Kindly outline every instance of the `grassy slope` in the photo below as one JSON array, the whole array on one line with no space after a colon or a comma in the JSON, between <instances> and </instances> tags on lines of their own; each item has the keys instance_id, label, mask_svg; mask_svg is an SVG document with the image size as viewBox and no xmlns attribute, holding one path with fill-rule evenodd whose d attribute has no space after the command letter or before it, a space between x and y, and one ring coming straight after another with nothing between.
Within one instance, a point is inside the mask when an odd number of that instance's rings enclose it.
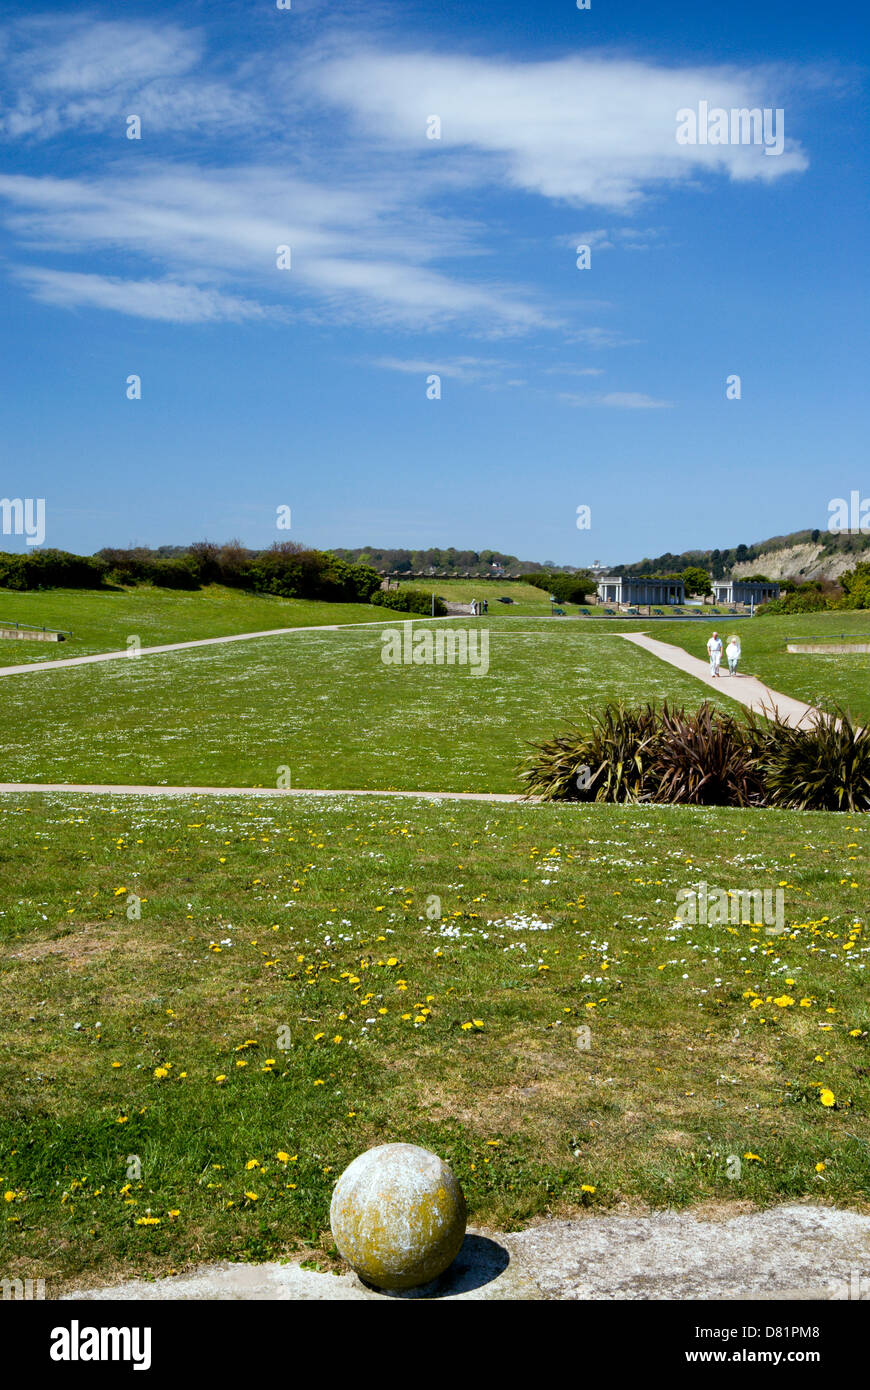
<instances>
[{"instance_id":1,"label":"grassy slope","mask_svg":"<svg viewBox=\"0 0 870 1390\"><path fill-rule=\"evenodd\" d=\"M517 790L516 765L528 742L582 716L582 709L619 696L631 700L668 696L695 704L703 691L696 681L617 637L613 629L570 622L483 621L490 630L489 674L475 677L468 666L384 666L380 627L301 633L243 643L7 678L0 681L0 760L6 780L275 787L280 767L289 767L294 787L502 791Z\"/></svg>"},{"instance_id":2,"label":"grassy slope","mask_svg":"<svg viewBox=\"0 0 870 1390\"><path fill-rule=\"evenodd\" d=\"M400 591L409 590L430 594L434 592L449 602L466 603L474 599L487 599L489 604L489 616L496 614L507 614L515 616L550 616L551 606L547 592L531 585L517 582L503 582L484 580L431 580L401 581ZM497 601L500 596L512 597L515 602L511 605L503 605ZM570 611L576 612L576 606L570 606Z\"/></svg>"},{"instance_id":3,"label":"grassy slope","mask_svg":"<svg viewBox=\"0 0 870 1390\"><path fill-rule=\"evenodd\" d=\"M14 888L0 915L0 1009L5 1023L0 1078L1 1267L6 1276L47 1277L51 1297L67 1282L94 1282L223 1258L265 1259L322 1239L332 1184L349 1159L373 1143L408 1139L444 1153L464 1185L472 1221L512 1225L542 1213L607 1207L622 1199L677 1206L708 1198L766 1201L805 1197L866 1208L869 1201L867 935L853 926L867 897L866 818L772 812L412 804L345 798L315 802L81 800L69 796L7 796L0 826L0 863L14 865ZM700 880L730 889L784 885L787 938L747 926L674 926L675 892ZM141 920L126 919L128 893L141 896ZM741 1159L742 1176L728 1179L728 1156ZM136 1156L142 1177L127 1176Z\"/></svg>"},{"instance_id":4,"label":"grassy slope","mask_svg":"<svg viewBox=\"0 0 870 1390\"><path fill-rule=\"evenodd\" d=\"M0 622L19 622L73 632L73 637L58 645L0 639L0 665L49 660L127 648L127 637L137 634L143 646L154 645L275 628L378 620L378 613L368 605L319 603L248 594L218 585L188 593L145 586L123 590L90 591L62 589L22 593L0 590Z\"/></svg>"}]
</instances>

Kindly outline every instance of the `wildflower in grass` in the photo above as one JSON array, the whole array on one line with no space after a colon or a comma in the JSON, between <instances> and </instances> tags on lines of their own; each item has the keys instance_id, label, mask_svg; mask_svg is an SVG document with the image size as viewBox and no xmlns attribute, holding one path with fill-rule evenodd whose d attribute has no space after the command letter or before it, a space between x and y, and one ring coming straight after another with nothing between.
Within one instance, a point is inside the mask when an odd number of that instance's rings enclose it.
<instances>
[{"instance_id":1,"label":"wildflower in grass","mask_svg":"<svg viewBox=\"0 0 870 1390\"><path fill-rule=\"evenodd\" d=\"M116 1124L122 1124L128 1122L130 1116L123 1115L116 1118Z\"/></svg>"},{"instance_id":2,"label":"wildflower in grass","mask_svg":"<svg viewBox=\"0 0 870 1390\"><path fill-rule=\"evenodd\" d=\"M168 1216L174 1219L180 1215L180 1209L172 1209L168 1211Z\"/></svg>"},{"instance_id":3,"label":"wildflower in grass","mask_svg":"<svg viewBox=\"0 0 870 1390\"><path fill-rule=\"evenodd\" d=\"M462 1030L466 1031L470 1030L473 1026L472 1021L467 1021L460 1025Z\"/></svg>"},{"instance_id":4,"label":"wildflower in grass","mask_svg":"<svg viewBox=\"0 0 870 1390\"><path fill-rule=\"evenodd\" d=\"M774 999L772 1002L777 1006L781 1008L786 1008L793 1005L795 1003L794 999L787 995L784 994L779 997Z\"/></svg>"},{"instance_id":5,"label":"wildflower in grass","mask_svg":"<svg viewBox=\"0 0 870 1390\"><path fill-rule=\"evenodd\" d=\"M155 1078L160 1079L164 1078L169 1075L168 1069L164 1066L155 1067L153 1074Z\"/></svg>"},{"instance_id":6,"label":"wildflower in grass","mask_svg":"<svg viewBox=\"0 0 870 1390\"><path fill-rule=\"evenodd\" d=\"M160 1218L149 1216L144 1216L135 1220L135 1224L141 1226L150 1226L160 1224L161 1220Z\"/></svg>"},{"instance_id":7,"label":"wildflower in grass","mask_svg":"<svg viewBox=\"0 0 870 1390\"><path fill-rule=\"evenodd\" d=\"M247 1066L247 1061L244 1059L237 1059L235 1064L237 1068L243 1068Z\"/></svg>"},{"instance_id":8,"label":"wildflower in grass","mask_svg":"<svg viewBox=\"0 0 870 1390\"><path fill-rule=\"evenodd\" d=\"M11 1204L15 1199L15 1192L11 1190L4 1192L4 1201Z\"/></svg>"},{"instance_id":9,"label":"wildflower in grass","mask_svg":"<svg viewBox=\"0 0 870 1390\"><path fill-rule=\"evenodd\" d=\"M581 1187L581 1191L586 1193L595 1194L596 1188L594 1185L584 1184Z\"/></svg>"},{"instance_id":10,"label":"wildflower in grass","mask_svg":"<svg viewBox=\"0 0 870 1390\"><path fill-rule=\"evenodd\" d=\"M862 1036L862 1029L856 1028L849 1031L849 1037L858 1037Z\"/></svg>"},{"instance_id":11,"label":"wildflower in grass","mask_svg":"<svg viewBox=\"0 0 870 1390\"><path fill-rule=\"evenodd\" d=\"M215 1080L217 1084L221 1084L227 1080L225 1073L220 1075L216 1076Z\"/></svg>"},{"instance_id":12,"label":"wildflower in grass","mask_svg":"<svg viewBox=\"0 0 870 1390\"><path fill-rule=\"evenodd\" d=\"M258 1196L255 1192L249 1191L245 1191L244 1196L253 1202L259 1201Z\"/></svg>"},{"instance_id":13,"label":"wildflower in grass","mask_svg":"<svg viewBox=\"0 0 870 1390\"><path fill-rule=\"evenodd\" d=\"M277 1159L284 1164L290 1161L290 1155L285 1151L277 1151L276 1156Z\"/></svg>"},{"instance_id":14,"label":"wildflower in grass","mask_svg":"<svg viewBox=\"0 0 870 1390\"><path fill-rule=\"evenodd\" d=\"M122 1063L118 1061L113 1061L111 1064L112 1068L120 1068L122 1065Z\"/></svg>"},{"instance_id":15,"label":"wildflower in grass","mask_svg":"<svg viewBox=\"0 0 870 1390\"><path fill-rule=\"evenodd\" d=\"M835 1094L829 1089L823 1088L820 1093L820 1098L821 1104L827 1108L833 1107L835 1104Z\"/></svg>"},{"instance_id":16,"label":"wildflower in grass","mask_svg":"<svg viewBox=\"0 0 870 1390\"><path fill-rule=\"evenodd\" d=\"M815 1165L815 1169L816 1173L822 1173L826 1168L826 1164L824 1161L820 1161Z\"/></svg>"},{"instance_id":17,"label":"wildflower in grass","mask_svg":"<svg viewBox=\"0 0 870 1390\"><path fill-rule=\"evenodd\" d=\"M325 1081L322 1079L316 1079L313 1084L316 1086L324 1085Z\"/></svg>"},{"instance_id":18,"label":"wildflower in grass","mask_svg":"<svg viewBox=\"0 0 870 1390\"><path fill-rule=\"evenodd\" d=\"M317 1041L321 1039L325 1036L325 1033L319 1032L314 1035L314 1040Z\"/></svg>"},{"instance_id":19,"label":"wildflower in grass","mask_svg":"<svg viewBox=\"0 0 870 1390\"><path fill-rule=\"evenodd\" d=\"M744 1160L749 1161L761 1162L762 1161L759 1155L749 1152L744 1153Z\"/></svg>"},{"instance_id":20,"label":"wildflower in grass","mask_svg":"<svg viewBox=\"0 0 870 1390\"><path fill-rule=\"evenodd\" d=\"M245 1166L247 1170L258 1168L262 1166L260 1160L254 1158L248 1161L247 1161Z\"/></svg>"}]
</instances>

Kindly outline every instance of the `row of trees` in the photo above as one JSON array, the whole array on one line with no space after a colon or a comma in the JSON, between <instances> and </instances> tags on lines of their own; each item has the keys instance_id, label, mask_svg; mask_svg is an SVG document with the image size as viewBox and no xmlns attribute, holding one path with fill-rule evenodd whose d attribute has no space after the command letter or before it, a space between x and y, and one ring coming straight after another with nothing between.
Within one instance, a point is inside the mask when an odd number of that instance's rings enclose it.
<instances>
[{"instance_id":1,"label":"row of trees","mask_svg":"<svg viewBox=\"0 0 870 1390\"><path fill-rule=\"evenodd\" d=\"M107 548L88 558L56 550L36 550L23 554L0 554L0 587L16 590L62 587L94 588L145 583L182 590L194 590L207 583L220 583L238 588L283 596L344 602L367 602L380 587L381 577L372 567L348 563L334 554L307 548L294 542L277 543L265 551L250 551L234 540L222 546L206 541L192 545L184 552L166 555L142 548L126 550Z\"/></svg>"},{"instance_id":2,"label":"row of trees","mask_svg":"<svg viewBox=\"0 0 870 1390\"><path fill-rule=\"evenodd\" d=\"M432 572L435 577L446 577L457 572L483 578L492 575L494 566L506 577L519 578L524 571L539 572L548 568L560 570L564 567L518 560L516 556L488 549L481 551L431 548L414 550L367 547L351 550L338 548L333 553L351 563L359 563L371 566L384 575L407 575Z\"/></svg>"}]
</instances>

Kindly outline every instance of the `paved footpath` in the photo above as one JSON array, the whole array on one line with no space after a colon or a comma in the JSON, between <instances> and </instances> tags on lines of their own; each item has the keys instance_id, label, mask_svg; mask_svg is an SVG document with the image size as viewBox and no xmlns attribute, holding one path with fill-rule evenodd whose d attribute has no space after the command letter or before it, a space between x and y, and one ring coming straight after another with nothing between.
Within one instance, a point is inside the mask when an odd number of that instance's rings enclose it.
<instances>
[{"instance_id":1,"label":"paved footpath","mask_svg":"<svg viewBox=\"0 0 870 1390\"><path fill-rule=\"evenodd\" d=\"M300 632L323 631L338 631L344 628L383 627L384 620L365 623L292 627L256 631L140 648L136 651L125 649L70 658L46 660L0 667L0 676L22 675L42 671L98 663L120 659L137 659L142 656L236 642ZM423 617L416 620L424 622L433 620Z\"/></svg>"},{"instance_id":2,"label":"paved footpath","mask_svg":"<svg viewBox=\"0 0 870 1390\"><path fill-rule=\"evenodd\" d=\"M739 674L735 677L729 677L726 664L724 674L712 679L709 669L709 662L692 656L681 648L649 637L644 633L625 633L620 635L625 640L643 648L662 660L700 680L711 689L725 695L762 714L769 716L774 708L785 723L795 727L809 727L818 712L814 707L772 689L755 676Z\"/></svg>"},{"instance_id":3,"label":"paved footpath","mask_svg":"<svg viewBox=\"0 0 870 1390\"><path fill-rule=\"evenodd\" d=\"M525 798L521 793L491 793L365 789L317 789L283 788L121 785L103 784L61 784L0 782L0 793L60 792L89 794L185 797L194 796L232 797L243 796L259 798L303 796L311 797L352 796L407 798L429 801L458 800L485 802L503 802L536 801L540 798Z\"/></svg>"}]
</instances>

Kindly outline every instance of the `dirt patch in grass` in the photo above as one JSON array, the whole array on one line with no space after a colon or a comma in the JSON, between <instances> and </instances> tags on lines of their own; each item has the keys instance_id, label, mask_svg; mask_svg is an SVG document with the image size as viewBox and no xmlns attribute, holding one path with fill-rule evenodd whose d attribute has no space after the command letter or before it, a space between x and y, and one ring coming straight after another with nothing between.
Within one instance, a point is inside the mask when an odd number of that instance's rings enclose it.
<instances>
[{"instance_id":1,"label":"dirt patch in grass","mask_svg":"<svg viewBox=\"0 0 870 1390\"><path fill-rule=\"evenodd\" d=\"M8 953L8 958L25 962L37 962L49 959L64 960L74 965L91 963L95 957L106 955L110 951L119 949L135 951L140 944L118 931L106 932L104 923L90 923L72 931L67 931L61 936L39 941Z\"/></svg>"}]
</instances>

